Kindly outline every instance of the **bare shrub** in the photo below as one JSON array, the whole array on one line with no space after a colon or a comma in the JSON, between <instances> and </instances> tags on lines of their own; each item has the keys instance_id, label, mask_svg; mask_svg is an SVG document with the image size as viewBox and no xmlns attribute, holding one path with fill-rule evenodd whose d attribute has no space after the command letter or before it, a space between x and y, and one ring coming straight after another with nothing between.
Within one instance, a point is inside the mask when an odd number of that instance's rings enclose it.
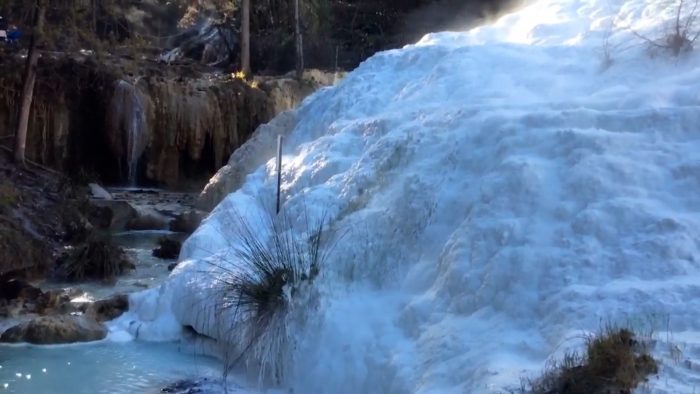
<instances>
[{"instance_id":1,"label":"bare shrub","mask_svg":"<svg viewBox=\"0 0 700 394\"><path fill-rule=\"evenodd\" d=\"M542 376L533 380L524 381L521 385L520 393L525 394L588 394L631 393L633 389L644 383L649 375L657 373L658 369L656 360L649 354L647 343L639 338L632 330L625 328L616 328L609 326L594 336L586 337L586 353L567 352L562 359L553 361L548 364Z\"/></svg>"},{"instance_id":2,"label":"bare shrub","mask_svg":"<svg viewBox=\"0 0 700 394\"><path fill-rule=\"evenodd\" d=\"M110 239L102 239L94 238L89 240L84 244L73 247L66 252L59 258L58 269L58 276L71 281L80 281L88 279L96 280L113 281L119 276L127 272L135 267L122 248L111 243Z\"/></svg>"},{"instance_id":3,"label":"bare shrub","mask_svg":"<svg viewBox=\"0 0 700 394\"><path fill-rule=\"evenodd\" d=\"M697 23L700 0L678 0L678 4L676 12L676 16L670 28L658 37L654 38L639 33L631 29L633 34L648 44L651 50L668 52L675 57L693 50L695 42L700 36L700 27ZM687 7L691 7L689 11Z\"/></svg>"}]
</instances>

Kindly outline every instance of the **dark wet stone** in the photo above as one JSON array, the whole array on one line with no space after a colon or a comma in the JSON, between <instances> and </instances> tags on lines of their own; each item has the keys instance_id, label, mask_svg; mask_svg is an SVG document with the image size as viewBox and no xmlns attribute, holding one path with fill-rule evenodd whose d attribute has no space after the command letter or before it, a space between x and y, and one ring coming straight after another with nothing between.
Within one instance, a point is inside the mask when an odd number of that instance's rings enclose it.
<instances>
[{"instance_id":1,"label":"dark wet stone","mask_svg":"<svg viewBox=\"0 0 700 394\"><path fill-rule=\"evenodd\" d=\"M24 342L41 345L97 341L105 338L107 334L107 329L100 323L86 316L81 316L64 315L60 316L47 316L39 317L12 327L5 331L0 338L0 342L9 343L17 343Z\"/></svg>"}]
</instances>

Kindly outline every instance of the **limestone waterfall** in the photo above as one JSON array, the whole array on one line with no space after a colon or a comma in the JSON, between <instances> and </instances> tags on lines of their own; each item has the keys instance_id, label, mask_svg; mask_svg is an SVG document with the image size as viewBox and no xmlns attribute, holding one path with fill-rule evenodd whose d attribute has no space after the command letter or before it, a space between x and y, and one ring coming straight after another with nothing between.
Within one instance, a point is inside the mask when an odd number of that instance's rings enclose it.
<instances>
[{"instance_id":1,"label":"limestone waterfall","mask_svg":"<svg viewBox=\"0 0 700 394\"><path fill-rule=\"evenodd\" d=\"M147 96L142 93L134 83L130 83L124 80L120 80L115 84L114 92L107 110L106 123L106 129L111 149L119 160L119 166L122 170L126 165L127 178L130 185L136 185L139 159L143 153L148 143L147 126Z\"/></svg>"}]
</instances>

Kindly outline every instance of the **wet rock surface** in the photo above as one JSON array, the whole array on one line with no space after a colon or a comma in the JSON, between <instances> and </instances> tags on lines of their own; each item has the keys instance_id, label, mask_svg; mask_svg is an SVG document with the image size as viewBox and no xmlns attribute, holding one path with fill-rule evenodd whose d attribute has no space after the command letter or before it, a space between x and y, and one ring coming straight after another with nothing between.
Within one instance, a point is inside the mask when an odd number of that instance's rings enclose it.
<instances>
[{"instance_id":1,"label":"wet rock surface","mask_svg":"<svg viewBox=\"0 0 700 394\"><path fill-rule=\"evenodd\" d=\"M33 299L38 297L42 294L41 290L33 286L24 280L18 279L12 279L8 280L0 281L0 301L11 301L19 299Z\"/></svg>"},{"instance_id":2,"label":"wet rock surface","mask_svg":"<svg viewBox=\"0 0 700 394\"><path fill-rule=\"evenodd\" d=\"M128 222L136 217L137 213L133 206L128 201L115 199L111 200L92 200L91 203L95 208L91 214L99 222L102 229L108 229L112 231L120 231L126 228Z\"/></svg>"},{"instance_id":3,"label":"wet rock surface","mask_svg":"<svg viewBox=\"0 0 700 394\"><path fill-rule=\"evenodd\" d=\"M241 186L250 173L274 156L279 134L286 137L296 127L298 120L297 111L287 111L277 116L270 122L258 128L251 138L231 155L227 164L218 170L216 174L212 177L199 195L196 202L196 208L206 211L211 211L229 194Z\"/></svg>"},{"instance_id":4,"label":"wet rock surface","mask_svg":"<svg viewBox=\"0 0 700 394\"><path fill-rule=\"evenodd\" d=\"M168 218L164 216L154 212L149 212L142 215L132 219L128 222L126 226L126 230L140 231L147 230L164 230L169 227L168 222Z\"/></svg>"},{"instance_id":5,"label":"wet rock surface","mask_svg":"<svg viewBox=\"0 0 700 394\"><path fill-rule=\"evenodd\" d=\"M91 198L89 186L78 186L50 170L18 168L12 163L11 156L0 149L0 342L12 343L57 344L100 340L106 336L107 331L103 323L119 316L130 307L125 293L155 286L167 276L168 261L159 262L149 256L159 232L129 235L123 232L129 222L144 212L154 213L160 220L157 226L167 233L169 223L192 209L194 194L142 189L106 191L112 199L98 198L93 189ZM138 240L138 245L114 243L120 233ZM172 233L173 241L168 256L176 255L181 236ZM139 275L131 274L140 259L147 259Z\"/></svg>"},{"instance_id":6,"label":"wet rock surface","mask_svg":"<svg viewBox=\"0 0 700 394\"><path fill-rule=\"evenodd\" d=\"M88 185L90 192L90 197L93 198L98 199L111 200L112 198L111 194L105 189L101 186L95 183L90 183Z\"/></svg>"},{"instance_id":7,"label":"wet rock surface","mask_svg":"<svg viewBox=\"0 0 700 394\"><path fill-rule=\"evenodd\" d=\"M129 306L128 295L117 295L108 299L102 300L87 304L85 310L85 315L98 322L104 322L115 319L128 310Z\"/></svg>"},{"instance_id":8,"label":"wet rock surface","mask_svg":"<svg viewBox=\"0 0 700 394\"><path fill-rule=\"evenodd\" d=\"M268 122L278 113L295 107L312 92L333 81L334 73L309 70L301 82L287 75L276 77L260 77L254 84L207 66L193 64L161 65L150 60L113 57L99 58L85 54L43 59L39 66L35 96L43 98L42 111L31 111L27 142L27 157L43 165L73 174L87 174L92 199L110 200L110 192L97 184L96 180L109 184L144 183L179 189L186 188L199 189L229 158L232 153L250 138L259 126ZM0 83L10 91L22 91L22 59L0 59ZM10 130L16 122L16 109L19 104L16 95L0 95L0 125Z\"/></svg>"},{"instance_id":9,"label":"wet rock surface","mask_svg":"<svg viewBox=\"0 0 700 394\"><path fill-rule=\"evenodd\" d=\"M170 231L191 234L198 228L202 221L207 215L207 213L203 211L199 210L192 210L179 214L170 224Z\"/></svg>"},{"instance_id":10,"label":"wet rock surface","mask_svg":"<svg viewBox=\"0 0 700 394\"><path fill-rule=\"evenodd\" d=\"M46 316L38 317L10 328L3 333L0 337L0 342L9 343L17 343L24 342L41 345L97 341L105 338L107 334L107 329L100 323L84 315L79 316L71 315L60 315L58 316Z\"/></svg>"},{"instance_id":11,"label":"wet rock surface","mask_svg":"<svg viewBox=\"0 0 700 394\"><path fill-rule=\"evenodd\" d=\"M177 259L179 255L182 246L182 242L176 239L168 237L161 237L158 242L159 246L152 251L153 256L163 259Z\"/></svg>"},{"instance_id":12,"label":"wet rock surface","mask_svg":"<svg viewBox=\"0 0 700 394\"><path fill-rule=\"evenodd\" d=\"M171 384L161 389L160 393L179 394L200 394L216 392L217 388L219 391L223 388L220 381L208 378L201 378L203 379L191 380L181 380Z\"/></svg>"},{"instance_id":13,"label":"wet rock surface","mask_svg":"<svg viewBox=\"0 0 700 394\"><path fill-rule=\"evenodd\" d=\"M79 289L71 288L49 290L45 291L34 285L22 280L12 279L13 280L0 281L0 318L17 318L30 317L34 315L52 315L73 313L79 310L78 305L71 303L71 299L81 293Z\"/></svg>"},{"instance_id":14,"label":"wet rock surface","mask_svg":"<svg viewBox=\"0 0 700 394\"><path fill-rule=\"evenodd\" d=\"M69 288L44 291L24 281L11 280L0 284L0 288L4 289L0 295L0 324L3 318L13 319L15 324L1 324L7 329L0 329L0 342L11 343L23 342L41 345L96 341L106 337L107 330L102 323L118 317L129 308L128 296L118 295L107 299L94 302L72 302L73 298L81 294L81 290Z\"/></svg>"}]
</instances>

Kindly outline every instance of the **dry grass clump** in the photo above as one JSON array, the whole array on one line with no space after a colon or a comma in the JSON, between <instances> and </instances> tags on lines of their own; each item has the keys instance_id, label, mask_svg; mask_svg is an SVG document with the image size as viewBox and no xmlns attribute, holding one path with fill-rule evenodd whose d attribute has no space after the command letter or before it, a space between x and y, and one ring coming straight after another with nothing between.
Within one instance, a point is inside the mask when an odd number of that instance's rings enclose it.
<instances>
[{"instance_id":1,"label":"dry grass clump","mask_svg":"<svg viewBox=\"0 0 700 394\"><path fill-rule=\"evenodd\" d=\"M110 281L114 280L119 276L134 268L134 265L122 249L108 241L99 239L91 239L84 244L73 247L66 252L59 260L59 276L67 280L74 281L80 281L88 279Z\"/></svg>"},{"instance_id":2,"label":"dry grass clump","mask_svg":"<svg viewBox=\"0 0 700 394\"><path fill-rule=\"evenodd\" d=\"M646 36L632 30L632 33L647 43L650 47L653 53L660 51L665 51L676 57L693 50L695 43L700 36L700 26L698 26L698 13L700 5L700 0L678 0L675 19L667 31L659 35L658 38Z\"/></svg>"},{"instance_id":3,"label":"dry grass clump","mask_svg":"<svg viewBox=\"0 0 700 394\"><path fill-rule=\"evenodd\" d=\"M289 316L294 304L312 285L329 253L327 228L323 219L316 224L296 230L284 214L263 218L259 226L253 225L242 215L235 213L230 218L235 229L235 239L233 243L232 254L227 260L217 263L216 281L217 285L216 316L225 313L231 323L223 336L228 346L225 350L225 359L227 372L242 363L257 365L261 379L283 380L286 356L289 352L290 336L288 328Z\"/></svg>"},{"instance_id":4,"label":"dry grass clump","mask_svg":"<svg viewBox=\"0 0 700 394\"><path fill-rule=\"evenodd\" d=\"M550 363L541 377L522 384L521 394L628 394L640 384L646 381L647 377L658 372L657 362L649 353L645 342L638 339L634 332L626 328L615 328L607 327L600 334L587 338L586 352L583 356L575 352L567 353L562 359Z\"/></svg>"}]
</instances>

